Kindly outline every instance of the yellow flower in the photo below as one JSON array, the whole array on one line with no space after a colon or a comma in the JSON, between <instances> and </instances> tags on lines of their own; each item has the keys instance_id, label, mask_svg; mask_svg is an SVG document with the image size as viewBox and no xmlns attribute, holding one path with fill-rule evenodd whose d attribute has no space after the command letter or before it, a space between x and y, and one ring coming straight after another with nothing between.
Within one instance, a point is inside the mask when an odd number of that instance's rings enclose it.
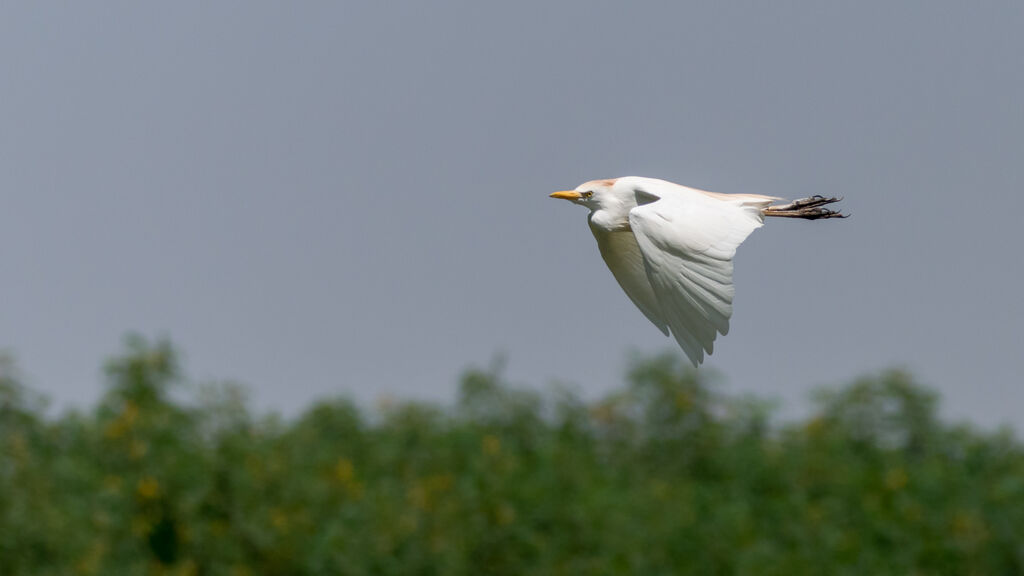
<instances>
[{"instance_id":1,"label":"yellow flower","mask_svg":"<svg viewBox=\"0 0 1024 576\"><path fill-rule=\"evenodd\" d=\"M112 493L116 493L120 491L123 483L122 479L118 476L113 475L109 475L104 478L103 483L104 489L108 492Z\"/></svg>"},{"instance_id":2,"label":"yellow flower","mask_svg":"<svg viewBox=\"0 0 1024 576\"><path fill-rule=\"evenodd\" d=\"M363 490L363 484L357 480L352 462L344 458L340 458L334 468L334 477L351 497L358 500L362 496Z\"/></svg>"},{"instance_id":3,"label":"yellow flower","mask_svg":"<svg viewBox=\"0 0 1024 576\"><path fill-rule=\"evenodd\" d=\"M690 393L685 390L680 390L675 394L674 401L676 408L681 411L686 411L692 408L693 404L693 399Z\"/></svg>"},{"instance_id":4,"label":"yellow flower","mask_svg":"<svg viewBox=\"0 0 1024 576\"><path fill-rule=\"evenodd\" d=\"M666 482L662 480L653 480L650 485L651 492L656 499L663 501L668 499L670 492L670 485Z\"/></svg>"},{"instance_id":5,"label":"yellow flower","mask_svg":"<svg viewBox=\"0 0 1024 576\"><path fill-rule=\"evenodd\" d=\"M815 417L807 422L805 426L805 431L810 435L816 437L823 435L827 428L825 420L820 417Z\"/></svg>"},{"instance_id":6,"label":"yellow flower","mask_svg":"<svg viewBox=\"0 0 1024 576\"><path fill-rule=\"evenodd\" d=\"M605 402L589 408L589 416L601 424L608 424L615 420L616 415L615 408L610 402Z\"/></svg>"},{"instance_id":7,"label":"yellow flower","mask_svg":"<svg viewBox=\"0 0 1024 576\"><path fill-rule=\"evenodd\" d=\"M131 521L130 528L133 535L138 538L146 538L152 529L152 522L147 518L143 516L134 516Z\"/></svg>"},{"instance_id":8,"label":"yellow flower","mask_svg":"<svg viewBox=\"0 0 1024 576\"><path fill-rule=\"evenodd\" d=\"M132 459L138 460L145 456L148 451L148 444L145 442L137 439L133 440L130 446L129 453Z\"/></svg>"},{"instance_id":9,"label":"yellow flower","mask_svg":"<svg viewBox=\"0 0 1024 576\"><path fill-rule=\"evenodd\" d=\"M983 519L973 512L968 510L960 510L955 513L951 521L951 531L959 545L969 549L974 549L988 538L988 530Z\"/></svg>"},{"instance_id":10,"label":"yellow flower","mask_svg":"<svg viewBox=\"0 0 1024 576\"><path fill-rule=\"evenodd\" d=\"M424 482L428 490L434 493L440 493L447 492L451 487L454 481L452 474L439 474L427 477Z\"/></svg>"},{"instance_id":11,"label":"yellow flower","mask_svg":"<svg viewBox=\"0 0 1024 576\"><path fill-rule=\"evenodd\" d=\"M10 437L10 449L17 459L24 459L29 454L28 445L23 435L16 432Z\"/></svg>"},{"instance_id":12,"label":"yellow flower","mask_svg":"<svg viewBox=\"0 0 1024 576\"><path fill-rule=\"evenodd\" d=\"M283 532L287 530L289 525L288 517L284 510L277 508L271 509L271 523L277 531Z\"/></svg>"},{"instance_id":13,"label":"yellow flower","mask_svg":"<svg viewBox=\"0 0 1024 576\"><path fill-rule=\"evenodd\" d=\"M502 526L510 524L515 521L517 514L515 509L510 505L506 503L500 503L496 511L496 520L498 524Z\"/></svg>"},{"instance_id":14,"label":"yellow flower","mask_svg":"<svg viewBox=\"0 0 1024 576\"><path fill-rule=\"evenodd\" d=\"M335 477L343 484L348 485L354 478L354 468L352 463L348 459L342 458L337 463L335 467Z\"/></svg>"},{"instance_id":15,"label":"yellow flower","mask_svg":"<svg viewBox=\"0 0 1024 576\"><path fill-rule=\"evenodd\" d=\"M131 401L126 401L120 414L114 420L109 423L104 432L108 438L115 439L125 435L134 425L138 417L139 413L138 407Z\"/></svg>"},{"instance_id":16,"label":"yellow flower","mask_svg":"<svg viewBox=\"0 0 1024 576\"><path fill-rule=\"evenodd\" d=\"M160 492L160 486L158 482L154 477L146 476L139 480L137 487L137 492L140 497L145 500L150 500L156 498Z\"/></svg>"},{"instance_id":17,"label":"yellow flower","mask_svg":"<svg viewBox=\"0 0 1024 576\"><path fill-rule=\"evenodd\" d=\"M85 575L94 574L98 573L98 568L106 554L106 547L102 541L94 541L94 544L86 551L85 555L76 562L75 567L77 573Z\"/></svg>"},{"instance_id":18,"label":"yellow flower","mask_svg":"<svg viewBox=\"0 0 1024 576\"><path fill-rule=\"evenodd\" d=\"M891 491L899 491L907 485L908 481L908 474L901 468L895 468L887 470L884 481L886 488Z\"/></svg>"},{"instance_id":19,"label":"yellow flower","mask_svg":"<svg viewBox=\"0 0 1024 576\"><path fill-rule=\"evenodd\" d=\"M454 483L454 477L450 474L439 474L426 477L413 483L407 490L407 498L412 508L420 510L429 511L433 510L439 500L440 495L449 491Z\"/></svg>"},{"instance_id":20,"label":"yellow flower","mask_svg":"<svg viewBox=\"0 0 1024 576\"><path fill-rule=\"evenodd\" d=\"M501 451L501 442L499 438L493 435L489 434L483 437L482 442L482 448L484 453L490 456L495 456Z\"/></svg>"},{"instance_id":21,"label":"yellow flower","mask_svg":"<svg viewBox=\"0 0 1024 576\"><path fill-rule=\"evenodd\" d=\"M196 563L193 559L186 559L180 563L177 572L178 576L194 576L200 572Z\"/></svg>"}]
</instances>

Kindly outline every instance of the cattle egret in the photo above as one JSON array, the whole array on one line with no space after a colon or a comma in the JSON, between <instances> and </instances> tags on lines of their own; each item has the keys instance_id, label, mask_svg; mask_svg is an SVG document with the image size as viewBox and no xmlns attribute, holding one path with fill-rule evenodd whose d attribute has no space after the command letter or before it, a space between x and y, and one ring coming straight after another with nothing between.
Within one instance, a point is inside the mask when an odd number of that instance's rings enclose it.
<instances>
[{"instance_id":1,"label":"cattle egret","mask_svg":"<svg viewBox=\"0 0 1024 576\"><path fill-rule=\"evenodd\" d=\"M717 333L728 334L733 298L733 258L737 248L754 230L762 226L766 216L811 219L842 218L842 213L824 207L840 199L815 196L782 205L773 205L781 198L752 194L725 194L703 191L662 180L640 177L623 177L615 179L589 181L570 191L554 192L550 197L564 199L589 209L588 222L603 259L628 297L653 324L667 336L671 334L695 366L703 361L705 352L711 354Z\"/></svg>"}]
</instances>

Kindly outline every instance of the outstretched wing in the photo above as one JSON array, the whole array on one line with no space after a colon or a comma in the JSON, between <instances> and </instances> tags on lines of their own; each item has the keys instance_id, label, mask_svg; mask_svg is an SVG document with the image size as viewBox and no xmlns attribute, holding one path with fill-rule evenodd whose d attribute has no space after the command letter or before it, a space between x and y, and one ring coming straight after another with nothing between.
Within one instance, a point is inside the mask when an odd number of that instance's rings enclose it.
<instances>
[{"instance_id":1,"label":"outstretched wing","mask_svg":"<svg viewBox=\"0 0 1024 576\"><path fill-rule=\"evenodd\" d=\"M643 258L645 272L664 319L676 340L692 362L698 366L703 360L705 352L711 354L717 333L728 334L734 290L732 279L734 254L737 248L752 232L763 224L762 208L772 201L764 197L752 202L740 197L732 199L725 195L721 198L684 187L677 187L663 193L638 192L638 206L630 211L629 222Z\"/></svg>"},{"instance_id":2,"label":"outstretched wing","mask_svg":"<svg viewBox=\"0 0 1024 576\"><path fill-rule=\"evenodd\" d=\"M615 278L630 299L656 327L668 336L669 330L645 270L644 258L632 232L628 230L610 232L591 225L591 229L596 239L602 257Z\"/></svg>"}]
</instances>

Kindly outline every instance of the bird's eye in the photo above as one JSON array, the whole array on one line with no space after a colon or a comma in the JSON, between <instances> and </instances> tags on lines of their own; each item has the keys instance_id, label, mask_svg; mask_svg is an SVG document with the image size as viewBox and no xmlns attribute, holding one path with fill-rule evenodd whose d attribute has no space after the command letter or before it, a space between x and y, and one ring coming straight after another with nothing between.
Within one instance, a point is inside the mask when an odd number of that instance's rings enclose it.
<instances>
[{"instance_id":1,"label":"bird's eye","mask_svg":"<svg viewBox=\"0 0 1024 576\"><path fill-rule=\"evenodd\" d=\"M588 199L593 196L593 192L591 191L586 191L581 194L583 198Z\"/></svg>"}]
</instances>

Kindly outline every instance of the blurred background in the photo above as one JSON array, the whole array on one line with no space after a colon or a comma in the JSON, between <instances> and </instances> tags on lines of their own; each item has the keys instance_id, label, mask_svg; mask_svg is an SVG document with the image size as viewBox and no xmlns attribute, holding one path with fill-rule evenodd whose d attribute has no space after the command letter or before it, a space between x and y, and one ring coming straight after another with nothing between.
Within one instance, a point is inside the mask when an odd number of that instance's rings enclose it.
<instances>
[{"instance_id":1,"label":"blurred background","mask_svg":"<svg viewBox=\"0 0 1024 576\"><path fill-rule=\"evenodd\" d=\"M1024 278L1014 208L1024 184L1023 6L1018 3L698 4L534 3L180 3L166 4L15 4L0 8L0 255L6 280L0 305L0 563L3 574L128 573L222 574L624 572L1023 573L1024 456L1019 442ZM679 353L624 297L598 255L582 209L546 197L588 179L647 175L720 192L843 196L849 221L767 223L737 253L733 327L698 373L682 367Z\"/></svg>"}]
</instances>

